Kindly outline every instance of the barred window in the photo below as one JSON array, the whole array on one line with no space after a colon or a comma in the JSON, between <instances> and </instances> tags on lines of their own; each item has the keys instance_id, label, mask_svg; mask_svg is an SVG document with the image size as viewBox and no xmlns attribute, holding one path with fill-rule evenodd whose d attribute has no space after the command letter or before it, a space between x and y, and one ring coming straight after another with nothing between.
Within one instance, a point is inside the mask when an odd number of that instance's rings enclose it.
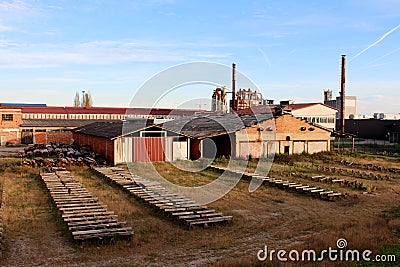
<instances>
[{"instance_id":1,"label":"barred window","mask_svg":"<svg viewBox=\"0 0 400 267\"><path fill-rule=\"evenodd\" d=\"M5 121L13 121L13 114L2 114L2 120Z\"/></svg>"}]
</instances>

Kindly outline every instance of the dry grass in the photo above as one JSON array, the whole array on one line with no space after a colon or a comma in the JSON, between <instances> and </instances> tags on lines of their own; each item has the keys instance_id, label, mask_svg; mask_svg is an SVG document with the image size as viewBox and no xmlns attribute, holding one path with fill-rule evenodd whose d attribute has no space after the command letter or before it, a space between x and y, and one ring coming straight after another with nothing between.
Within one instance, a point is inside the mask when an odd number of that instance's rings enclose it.
<instances>
[{"instance_id":1,"label":"dry grass","mask_svg":"<svg viewBox=\"0 0 400 267\"><path fill-rule=\"evenodd\" d=\"M248 192L248 182L241 182L229 193L209 206L234 217L232 224L204 229L199 228L189 231L100 178L86 168L74 167L71 170L81 183L93 194L119 215L120 220L124 221L135 230L131 241L121 240L111 244L86 243L81 246L73 242L68 232L55 211L46 191L37 177L38 170L18 167L8 162L2 173L5 180L6 204L3 216L6 230L5 247L1 266L53 265L62 266L156 266L164 265L183 266L194 265L217 266L280 266L278 262L257 262L256 253L266 245L271 248L278 249L282 248L311 249L320 250L335 246L337 238L346 238L350 247L360 249L370 249L376 253L385 249L390 252L398 247L384 247L399 242L400 224L400 207L398 202L400 190L399 180L389 181L376 181L379 186L377 195L364 195L357 191L351 193L359 195L358 199L352 199L336 202L321 201L310 197L297 195L274 188L262 187L252 193ZM208 171L197 173L179 170L167 163L156 163L155 167L166 179L185 186L196 186L208 183L217 178L218 174ZM135 164L132 168L136 173L145 177L153 175L146 164ZM282 163L273 165L273 171L286 170L297 166ZM298 160L309 162L310 156L303 155ZM337 157L337 155L319 155L316 161L324 157ZM338 265L325 262L325 266L345 266L345 264ZM393 162L381 161L380 165L392 165ZM300 266L304 263L291 263L294 266ZM250 168L254 167L255 161L251 161Z\"/></svg>"}]
</instances>

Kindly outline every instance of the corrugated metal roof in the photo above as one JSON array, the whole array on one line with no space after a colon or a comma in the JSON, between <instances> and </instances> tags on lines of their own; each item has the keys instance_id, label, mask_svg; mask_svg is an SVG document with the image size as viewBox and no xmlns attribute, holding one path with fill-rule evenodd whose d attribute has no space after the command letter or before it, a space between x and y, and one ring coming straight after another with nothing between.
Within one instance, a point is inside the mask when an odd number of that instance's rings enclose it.
<instances>
[{"instance_id":1,"label":"corrugated metal roof","mask_svg":"<svg viewBox=\"0 0 400 267\"><path fill-rule=\"evenodd\" d=\"M249 127L257 123L273 118L272 114L243 115L225 114L223 115L200 115L180 118L157 125L161 128L187 136L200 139L225 134L235 132L247 127Z\"/></svg>"},{"instance_id":2,"label":"corrugated metal roof","mask_svg":"<svg viewBox=\"0 0 400 267\"><path fill-rule=\"evenodd\" d=\"M1 106L8 107L18 107L16 108L21 107L44 107L48 106L46 104L36 103L0 103L0 108Z\"/></svg>"},{"instance_id":3,"label":"corrugated metal roof","mask_svg":"<svg viewBox=\"0 0 400 267\"><path fill-rule=\"evenodd\" d=\"M21 127L61 127L59 128L67 127L65 128L72 127L78 127L86 125L93 123L93 120L79 120L59 119L23 119L21 125ZM103 120L103 122L105 121L107 120Z\"/></svg>"},{"instance_id":4,"label":"corrugated metal roof","mask_svg":"<svg viewBox=\"0 0 400 267\"><path fill-rule=\"evenodd\" d=\"M153 108L128 108L106 107L87 107L89 108L81 107L71 107L49 106L44 107L32 106L25 106L21 107L22 113L45 114L111 114L122 115L126 114L145 115L167 115L174 116L192 115L198 112L204 112L200 110L180 109Z\"/></svg>"},{"instance_id":5,"label":"corrugated metal roof","mask_svg":"<svg viewBox=\"0 0 400 267\"><path fill-rule=\"evenodd\" d=\"M193 138L198 138L200 139L225 134L235 132L263 121L273 118L271 114L245 115L239 115L232 114L218 115L215 114L211 115L198 115L183 117L157 125L156 126L165 130ZM74 132L111 139L141 130L154 125L152 120L142 119L134 119L134 120L111 122L96 122L73 130Z\"/></svg>"},{"instance_id":6,"label":"corrugated metal roof","mask_svg":"<svg viewBox=\"0 0 400 267\"><path fill-rule=\"evenodd\" d=\"M124 121L97 122L96 122L74 129L73 132L80 133L93 136L101 137L109 139L113 139L120 136L138 131L150 126L154 125L153 120L149 119L141 119L137 118L139 119L135 119Z\"/></svg>"}]
</instances>

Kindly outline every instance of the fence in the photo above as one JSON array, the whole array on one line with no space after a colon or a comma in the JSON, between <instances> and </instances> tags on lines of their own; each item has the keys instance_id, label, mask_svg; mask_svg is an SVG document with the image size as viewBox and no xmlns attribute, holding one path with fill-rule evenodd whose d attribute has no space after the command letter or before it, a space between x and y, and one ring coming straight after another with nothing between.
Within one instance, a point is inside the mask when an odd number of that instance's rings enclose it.
<instances>
[{"instance_id":1,"label":"fence","mask_svg":"<svg viewBox=\"0 0 400 267\"><path fill-rule=\"evenodd\" d=\"M338 151L345 151L367 153L375 154L392 155L396 155L400 154L400 144L390 142L385 140L367 139L361 139L341 138L337 138L331 142L331 150Z\"/></svg>"}]
</instances>

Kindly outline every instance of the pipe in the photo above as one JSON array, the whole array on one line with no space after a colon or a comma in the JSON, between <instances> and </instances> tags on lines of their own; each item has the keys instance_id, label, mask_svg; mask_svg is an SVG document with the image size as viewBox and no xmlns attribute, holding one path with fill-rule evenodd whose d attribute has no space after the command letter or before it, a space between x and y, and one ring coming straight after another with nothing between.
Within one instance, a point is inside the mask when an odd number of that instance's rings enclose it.
<instances>
[{"instance_id":1,"label":"pipe","mask_svg":"<svg viewBox=\"0 0 400 267\"><path fill-rule=\"evenodd\" d=\"M232 92L231 109L235 111L236 111L236 64L234 63L232 63Z\"/></svg>"},{"instance_id":2,"label":"pipe","mask_svg":"<svg viewBox=\"0 0 400 267\"><path fill-rule=\"evenodd\" d=\"M341 90L340 94L341 98L340 120L340 131L342 135L344 134L345 130L345 85L346 65L346 55L342 55L341 75Z\"/></svg>"}]
</instances>

